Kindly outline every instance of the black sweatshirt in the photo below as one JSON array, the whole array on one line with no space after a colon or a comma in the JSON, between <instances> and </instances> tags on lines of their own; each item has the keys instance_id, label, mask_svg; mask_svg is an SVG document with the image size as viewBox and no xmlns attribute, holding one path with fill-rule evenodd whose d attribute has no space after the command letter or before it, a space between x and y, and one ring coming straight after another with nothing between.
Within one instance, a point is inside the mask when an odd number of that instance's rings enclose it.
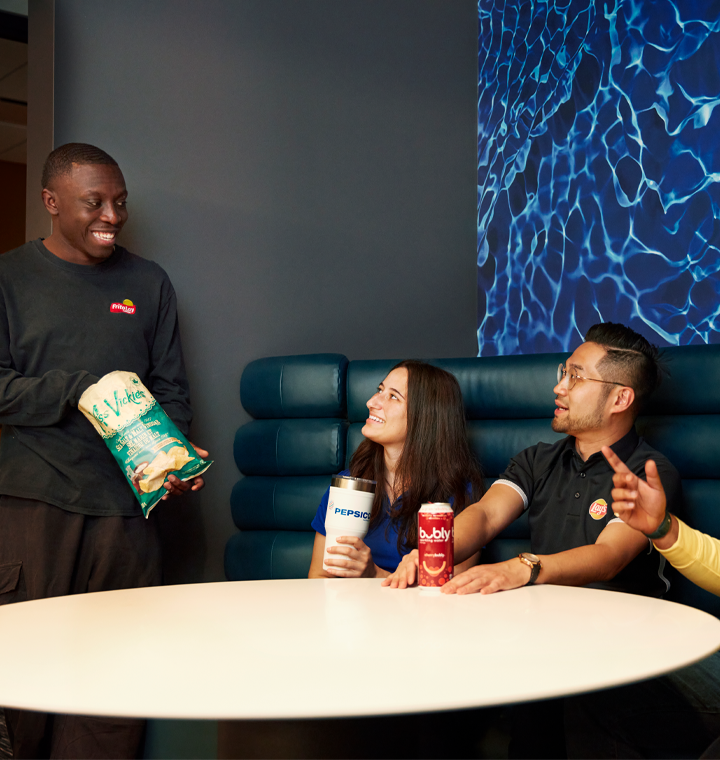
<instances>
[{"instance_id":1,"label":"black sweatshirt","mask_svg":"<svg viewBox=\"0 0 720 760\"><path fill-rule=\"evenodd\" d=\"M117 245L110 258L96 265L77 265L59 259L37 239L0 257L0 423L3 427L0 439L0 493L43 501L73 512L96 516L141 514L141 510L116 461L95 429L76 407L83 390L114 369L135 372L184 434L188 432L192 415L178 329L175 292L163 269Z\"/></svg>"}]
</instances>

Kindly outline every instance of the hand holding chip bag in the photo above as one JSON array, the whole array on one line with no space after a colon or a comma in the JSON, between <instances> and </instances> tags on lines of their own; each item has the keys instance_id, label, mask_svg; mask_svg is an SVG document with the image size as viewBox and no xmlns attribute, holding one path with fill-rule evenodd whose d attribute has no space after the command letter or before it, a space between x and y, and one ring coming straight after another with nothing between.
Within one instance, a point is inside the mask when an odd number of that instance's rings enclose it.
<instances>
[{"instance_id":1,"label":"hand holding chip bag","mask_svg":"<svg viewBox=\"0 0 720 760\"><path fill-rule=\"evenodd\" d=\"M123 471L141 506L145 517L167 492L163 486L171 473L184 482L193 479L208 469L213 462L199 457L194 448L167 415L134 372L115 371L106 375L84 392L77 406L100 434Z\"/></svg>"}]
</instances>

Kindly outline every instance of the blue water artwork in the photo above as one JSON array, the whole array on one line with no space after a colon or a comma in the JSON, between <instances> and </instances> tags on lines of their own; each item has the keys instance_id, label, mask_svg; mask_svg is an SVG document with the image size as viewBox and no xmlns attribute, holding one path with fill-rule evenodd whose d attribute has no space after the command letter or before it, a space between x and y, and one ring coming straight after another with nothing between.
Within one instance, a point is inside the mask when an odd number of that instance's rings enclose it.
<instances>
[{"instance_id":1,"label":"blue water artwork","mask_svg":"<svg viewBox=\"0 0 720 760\"><path fill-rule=\"evenodd\" d=\"M479 0L478 181L478 348L482 356L569 350L578 345L589 326L600 321L623 322L660 346L720 342L720 6L720 2L685 0L564 0Z\"/></svg>"}]
</instances>

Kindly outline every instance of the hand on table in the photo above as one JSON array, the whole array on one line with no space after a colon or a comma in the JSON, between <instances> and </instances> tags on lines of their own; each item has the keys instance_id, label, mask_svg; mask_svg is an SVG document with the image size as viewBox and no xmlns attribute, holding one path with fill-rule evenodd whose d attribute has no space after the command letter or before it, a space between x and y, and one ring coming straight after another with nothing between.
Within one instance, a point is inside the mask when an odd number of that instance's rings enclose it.
<instances>
[{"instance_id":1,"label":"hand on table","mask_svg":"<svg viewBox=\"0 0 720 760\"><path fill-rule=\"evenodd\" d=\"M395 572L386 577L382 582L381 586L388 586L392 588L404 589L417 583L419 557L418 550L415 549L403 557Z\"/></svg>"},{"instance_id":2,"label":"hand on table","mask_svg":"<svg viewBox=\"0 0 720 760\"><path fill-rule=\"evenodd\" d=\"M163 486L168 491L161 499L166 500L171 496L176 496L184 494L189 490L194 491L200 491L204 486L204 480L202 476L198 476L185 481L180 480L176 475L170 474ZM204 459L209 458L209 452L198 447L191 443L197 455Z\"/></svg>"},{"instance_id":3,"label":"hand on table","mask_svg":"<svg viewBox=\"0 0 720 760\"><path fill-rule=\"evenodd\" d=\"M616 516L631 527L645 534L649 534L656 530L664 518L666 510L666 497L654 460L648 460L645 465L646 482L633 473L629 469L609 447L603 447L602 452L615 472L613 479L614 487L612 493L612 509Z\"/></svg>"},{"instance_id":4,"label":"hand on table","mask_svg":"<svg viewBox=\"0 0 720 760\"><path fill-rule=\"evenodd\" d=\"M463 595L473 593L490 594L499 591L512 589L525 586L531 578L531 568L517 558L513 558L504 562L476 566L456 576L442 587L442 593Z\"/></svg>"},{"instance_id":5,"label":"hand on table","mask_svg":"<svg viewBox=\"0 0 720 760\"><path fill-rule=\"evenodd\" d=\"M326 572L334 576L343 578L358 577L368 578L377 577L377 572L381 570L373 563L371 551L361 538L348 536L339 536L336 541L341 545L332 546L327 549L328 554L337 555L325 560Z\"/></svg>"}]
</instances>

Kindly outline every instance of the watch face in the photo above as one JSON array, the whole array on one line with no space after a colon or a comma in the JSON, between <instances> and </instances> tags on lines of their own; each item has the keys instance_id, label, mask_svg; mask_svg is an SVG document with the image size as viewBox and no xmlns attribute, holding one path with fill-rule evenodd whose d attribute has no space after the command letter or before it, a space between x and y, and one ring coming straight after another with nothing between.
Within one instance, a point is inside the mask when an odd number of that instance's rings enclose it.
<instances>
[{"instance_id":1,"label":"watch face","mask_svg":"<svg viewBox=\"0 0 720 760\"><path fill-rule=\"evenodd\" d=\"M535 563L539 562L539 558L535 555L531 553L527 552L523 552L522 557L528 560L533 563Z\"/></svg>"}]
</instances>

